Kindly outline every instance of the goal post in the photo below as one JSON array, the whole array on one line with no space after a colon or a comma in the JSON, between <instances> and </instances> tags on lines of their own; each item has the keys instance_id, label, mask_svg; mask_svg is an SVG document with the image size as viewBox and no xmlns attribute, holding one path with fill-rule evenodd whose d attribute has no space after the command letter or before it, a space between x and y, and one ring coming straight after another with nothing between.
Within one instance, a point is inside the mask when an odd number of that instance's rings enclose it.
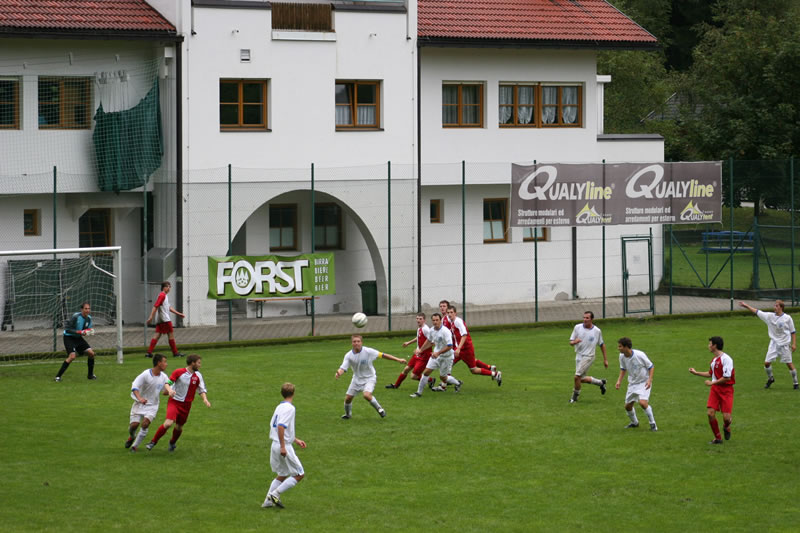
<instances>
[{"instance_id":1,"label":"goal post","mask_svg":"<svg viewBox=\"0 0 800 533\"><path fill-rule=\"evenodd\" d=\"M92 307L91 313L95 334L86 339L97 354L115 354L118 363L123 363L122 288L121 246L0 251L0 361L53 357L63 355L63 325L80 307L83 302L89 302Z\"/></svg>"}]
</instances>

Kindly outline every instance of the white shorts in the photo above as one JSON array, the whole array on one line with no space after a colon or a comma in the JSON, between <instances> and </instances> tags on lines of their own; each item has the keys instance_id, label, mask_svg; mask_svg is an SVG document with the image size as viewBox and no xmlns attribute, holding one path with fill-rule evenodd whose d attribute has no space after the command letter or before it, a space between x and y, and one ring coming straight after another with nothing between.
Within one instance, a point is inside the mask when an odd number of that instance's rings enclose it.
<instances>
[{"instance_id":1,"label":"white shorts","mask_svg":"<svg viewBox=\"0 0 800 533\"><path fill-rule=\"evenodd\" d=\"M272 471L279 477L287 477L291 476L304 475L304 470L302 465L295 452L293 445L290 444L286 445L286 457L282 456L280 452L280 443L276 441L272 441L270 456L270 462Z\"/></svg>"},{"instance_id":2,"label":"white shorts","mask_svg":"<svg viewBox=\"0 0 800 533\"><path fill-rule=\"evenodd\" d=\"M358 379L353 377L346 393L349 396L355 396L357 393L362 391L372 393L375 388L377 378Z\"/></svg>"},{"instance_id":3,"label":"white shorts","mask_svg":"<svg viewBox=\"0 0 800 533\"><path fill-rule=\"evenodd\" d=\"M441 355L437 358L431 357L428 361L426 367L428 369L438 369L440 378L451 374L453 363L453 356L447 357Z\"/></svg>"},{"instance_id":4,"label":"white shorts","mask_svg":"<svg viewBox=\"0 0 800 533\"><path fill-rule=\"evenodd\" d=\"M785 363L792 363L792 353L790 344L778 345L771 339L765 359L765 362L771 363L779 359L780 362Z\"/></svg>"},{"instance_id":5,"label":"white shorts","mask_svg":"<svg viewBox=\"0 0 800 533\"><path fill-rule=\"evenodd\" d=\"M650 394L652 389L652 385L650 388L645 388L645 383L639 383L637 384L629 384L626 395L625 402L626 404L642 400L649 401Z\"/></svg>"},{"instance_id":6,"label":"white shorts","mask_svg":"<svg viewBox=\"0 0 800 533\"><path fill-rule=\"evenodd\" d=\"M142 418L146 418L152 422L157 415L159 404L142 404L138 401L134 401L130 413L130 423L140 422Z\"/></svg>"},{"instance_id":7,"label":"white shorts","mask_svg":"<svg viewBox=\"0 0 800 533\"><path fill-rule=\"evenodd\" d=\"M595 356L585 356L583 357L576 357L576 368L575 375L584 377L595 360Z\"/></svg>"}]
</instances>

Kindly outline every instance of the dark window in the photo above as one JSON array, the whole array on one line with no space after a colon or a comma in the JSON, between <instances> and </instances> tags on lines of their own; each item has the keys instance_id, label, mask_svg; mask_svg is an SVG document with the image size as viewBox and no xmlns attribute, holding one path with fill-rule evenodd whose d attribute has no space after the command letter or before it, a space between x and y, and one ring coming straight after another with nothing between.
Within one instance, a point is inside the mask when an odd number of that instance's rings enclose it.
<instances>
[{"instance_id":1,"label":"dark window","mask_svg":"<svg viewBox=\"0 0 800 533\"><path fill-rule=\"evenodd\" d=\"M41 235L40 216L40 209L25 209L23 218L24 232L24 236L37 236Z\"/></svg>"},{"instance_id":2,"label":"dark window","mask_svg":"<svg viewBox=\"0 0 800 533\"><path fill-rule=\"evenodd\" d=\"M20 80L16 78L0 78L0 129L20 129Z\"/></svg>"},{"instance_id":3,"label":"dark window","mask_svg":"<svg viewBox=\"0 0 800 533\"><path fill-rule=\"evenodd\" d=\"M91 121L93 103L92 92L92 80L88 78L40 77L38 81L38 108L39 114L38 121L40 129L90 129Z\"/></svg>"},{"instance_id":4,"label":"dark window","mask_svg":"<svg viewBox=\"0 0 800 533\"><path fill-rule=\"evenodd\" d=\"M340 206L336 204L315 204L315 249L319 250L332 249L342 249L342 214Z\"/></svg>"},{"instance_id":5,"label":"dark window","mask_svg":"<svg viewBox=\"0 0 800 533\"><path fill-rule=\"evenodd\" d=\"M276 251L283 250L297 250L297 244L296 240L297 232L297 204L290 204L288 205L269 205L269 234L270 250Z\"/></svg>"},{"instance_id":6,"label":"dark window","mask_svg":"<svg viewBox=\"0 0 800 533\"><path fill-rule=\"evenodd\" d=\"M430 223L440 223L443 221L442 212L441 199L432 199L430 202Z\"/></svg>"},{"instance_id":7,"label":"dark window","mask_svg":"<svg viewBox=\"0 0 800 533\"><path fill-rule=\"evenodd\" d=\"M483 84L442 84L442 120L443 126L454 127L482 127L483 109Z\"/></svg>"},{"instance_id":8,"label":"dark window","mask_svg":"<svg viewBox=\"0 0 800 533\"><path fill-rule=\"evenodd\" d=\"M220 80L220 130L267 130L267 80Z\"/></svg>"},{"instance_id":9,"label":"dark window","mask_svg":"<svg viewBox=\"0 0 800 533\"><path fill-rule=\"evenodd\" d=\"M141 214L140 225L140 238L146 239L146 247L143 241L141 247L142 255L154 247L154 220L155 216L154 209L154 198L152 192L146 192L146 213L144 208L140 209ZM146 227L145 224L145 214L146 216Z\"/></svg>"},{"instance_id":10,"label":"dark window","mask_svg":"<svg viewBox=\"0 0 800 533\"><path fill-rule=\"evenodd\" d=\"M536 87L532 85L500 85L499 90L499 124L502 126L514 126L529 127L536 126L536 116L535 112L536 98Z\"/></svg>"},{"instance_id":11,"label":"dark window","mask_svg":"<svg viewBox=\"0 0 800 533\"><path fill-rule=\"evenodd\" d=\"M582 108L581 104L582 96L582 87L578 86L541 86L541 125L544 127L580 127L582 119Z\"/></svg>"},{"instance_id":12,"label":"dark window","mask_svg":"<svg viewBox=\"0 0 800 533\"><path fill-rule=\"evenodd\" d=\"M507 209L508 199L484 199L483 208L484 230L484 243L499 242L507 242Z\"/></svg>"},{"instance_id":13,"label":"dark window","mask_svg":"<svg viewBox=\"0 0 800 533\"><path fill-rule=\"evenodd\" d=\"M293 30L306 31L333 32L332 17L332 3L293 3L271 2L272 30Z\"/></svg>"},{"instance_id":14,"label":"dark window","mask_svg":"<svg viewBox=\"0 0 800 533\"><path fill-rule=\"evenodd\" d=\"M111 241L110 237L111 233L110 228L110 209L89 209L79 218L79 247L83 248L90 247L97 247L110 246Z\"/></svg>"}]
</instances>

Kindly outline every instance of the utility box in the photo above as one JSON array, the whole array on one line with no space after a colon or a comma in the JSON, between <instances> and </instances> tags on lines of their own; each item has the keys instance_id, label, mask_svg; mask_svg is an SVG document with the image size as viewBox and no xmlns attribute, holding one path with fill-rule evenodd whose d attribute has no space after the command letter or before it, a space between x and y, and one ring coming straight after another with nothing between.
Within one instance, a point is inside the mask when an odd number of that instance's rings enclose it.
<instances>
[{"instance_id":1,"label":"utility box","mask_svg":"<svg viewBox=\"0 0 800 533\"><path fill-rule=\"evenodd\" d=\"M377 282L373 280L371 281L360 281L358 284L361 289L362 301L362 312L366 315L371 315L369 316L377 315Z\"/></svg>"},{"instance_id":2,"label":"utility box","mask_svg":"<svg viewBox=\"0 0 800 533\"><path fill-rule=\"evenodd\" d=\"M159 283L166 280L176 272L176 248L153 248L148 251L146 256L147 278L147 283Z\"/></svg>"}]
</instances>

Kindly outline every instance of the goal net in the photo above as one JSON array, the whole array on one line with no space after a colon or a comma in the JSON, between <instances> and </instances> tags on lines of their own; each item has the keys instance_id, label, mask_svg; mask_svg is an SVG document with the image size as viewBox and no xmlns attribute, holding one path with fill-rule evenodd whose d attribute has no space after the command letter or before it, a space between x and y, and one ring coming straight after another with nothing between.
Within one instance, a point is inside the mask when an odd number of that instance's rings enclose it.
<instances>
[{"instance_id":1,"label":"goal net","mask_svg":"<svg viewBox=\"0 0 800 533\"><path fill-rule=\"evenodd\" d=\"M64 325L87 301L90 305L94 333L86 339L97 355L116 355L117 361L122 363L123 347L120 246L109 247L37 250L0 251L0 361L14 361L65 356L63 341Z\"/></svg>"}]
</instances>

